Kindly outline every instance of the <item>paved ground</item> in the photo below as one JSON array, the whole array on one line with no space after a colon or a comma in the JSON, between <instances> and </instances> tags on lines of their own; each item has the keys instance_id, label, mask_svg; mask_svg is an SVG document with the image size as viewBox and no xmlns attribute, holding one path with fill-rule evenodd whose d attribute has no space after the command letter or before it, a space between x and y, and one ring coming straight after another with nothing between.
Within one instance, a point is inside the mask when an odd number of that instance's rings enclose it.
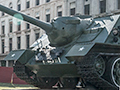
<instances>
[{"instance_id":1,"label":"paved ground","mask_svg":"<svg viewBox=\"0 0 120 90\"><path fill-rule=\"evenodd\" d=\"M28 89L38 89L38 88L31 85L23 85L21 84L22 85L18 84L5 83L0 83L0 90L9 90L7 89L12 90L16 90L20 89L18 90L25 89L23 90Z\"/></svg>"},{"instance_id":2,"label":"paved ground","mask_svg":"<svg viewBox=\"0 0 120 90\"><path fill-rule=\"evenodd\" d=\"M76 89L40 89L31 85L22 85L18 84L4 83L0 83L0 90L97 90L91 86L87 86L86 88Z\"/></svg>"}]
</instances>

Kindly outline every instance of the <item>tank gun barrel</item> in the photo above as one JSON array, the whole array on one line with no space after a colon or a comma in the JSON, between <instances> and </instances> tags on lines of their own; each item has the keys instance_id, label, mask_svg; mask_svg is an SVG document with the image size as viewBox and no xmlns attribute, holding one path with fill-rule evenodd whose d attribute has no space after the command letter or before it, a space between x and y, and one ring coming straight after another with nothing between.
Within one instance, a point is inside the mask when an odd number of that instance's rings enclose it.
<instances>
[{"instance_id":1,"label":"tank gun barrel","mask_svg":"<svg viewBox=\"0 0 120 90\"><path fill-rule=\"evenodd\" d=\"M0 4L0 11L2 11L12 16L14 16L16 14L20 14L23 18L23 20L28 22L41 28L47 32L50 32L52 29L52 25L50 23L41 21L37 19L24 14L14 10L6 7Z\"/></svg>"}]
</instances>

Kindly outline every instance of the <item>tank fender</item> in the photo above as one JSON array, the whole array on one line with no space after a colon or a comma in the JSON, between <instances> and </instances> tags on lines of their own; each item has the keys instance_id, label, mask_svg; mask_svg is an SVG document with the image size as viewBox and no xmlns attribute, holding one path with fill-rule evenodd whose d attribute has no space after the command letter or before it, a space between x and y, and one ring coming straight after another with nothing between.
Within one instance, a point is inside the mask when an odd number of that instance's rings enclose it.
<instances>
[{"instance_id":1,"label":"tank fender","mask_svg":"<svg viewBox=\"0 0 120 90\"><path fill-rule=\"evenodd\" d=\"M74 56L72 57L77 56L85 56L91 49L95 44L96 43L88 43L90 44L86 43L88 44L75 44L68 52L65 57L69 57Z\"/></svg>"},{"instance_id":2,"label":"tank fender","mask_svg":"<svg viewBox=\"0 0 120 90\"><path fill-rule=\"evenodd\" d=\"M20 50L14 50L9 53L4 59L5 60L13 60L18 61L22 64L26 64L35 54L35 52L29 49L26 50L22 49Z\"/></svg>"},{"instance_id":3,"label":"tank fender","mask_svg":"<svg viewBox=\"0 0 120 90\"><path fill-rule=\"evenodd\" d=\"M83 43L85 44L75 44L68 52L65 57L69 60L73 61L74 59L75 61L75 57L78 58L76 57L81 57L85 56L89 53L95 52L106 53L114 53L112 52L116 53L120 53L120 45L117 45L105 43L85 43L87 44Z\"/></svg>"}]
</instances>

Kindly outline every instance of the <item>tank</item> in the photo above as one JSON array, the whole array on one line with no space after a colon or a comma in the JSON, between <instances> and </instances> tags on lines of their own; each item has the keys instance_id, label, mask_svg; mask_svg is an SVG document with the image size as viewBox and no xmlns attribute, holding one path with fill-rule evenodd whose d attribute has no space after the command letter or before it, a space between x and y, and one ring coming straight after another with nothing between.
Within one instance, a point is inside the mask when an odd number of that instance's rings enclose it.
<instances>
[{"instance_id":1,"label":"tank","mask_svg":"<svg viewBox=\"0 0 120 90\"><path fill-rule=\"evenodd\" d=\"M41 21L32 17L6 7L2 5L0 5L0 11L2 11L12 16L14 16L17 14L21 15L24 21L26 21L43 29L46 33L41 37L28 49L14 50L9 53L5 58L5 60L15 60L14 66L14 71L17 76L28 83L43 89L59 88L64 89L73 89L77 88L81 90L118 90L120 86L120 15L110 15L102 17L98 16L99 17L94 17L81 15L79 16L67 16L54 18L50 23L48 22ZM15 17L19 19L21 18Z\"/></svg>"}]
</instances>

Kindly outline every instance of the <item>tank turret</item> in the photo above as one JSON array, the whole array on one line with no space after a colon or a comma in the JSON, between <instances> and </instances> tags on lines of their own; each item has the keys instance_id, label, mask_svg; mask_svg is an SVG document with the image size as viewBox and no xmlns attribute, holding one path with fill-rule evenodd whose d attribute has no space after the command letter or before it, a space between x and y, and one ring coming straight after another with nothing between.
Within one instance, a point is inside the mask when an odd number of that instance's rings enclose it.
<instances>
[{"instance_id":1,"label":"tank turret","mask_svg":"<svg viewBox=\"0 0 120 90\"><path fill-rule=\"evenodd\" d=\"M68 17L54 18L51 22L51 23L46 22L42 21L39 20L24 14L17 11L11 9L4 6L0 5L0 11L2 11L12 16L15 16L17 14L22 16L23 20L35 25L41 28L46 31L47 34L50 42L51 47L52 46L59 46L57 47L65 45L71 42L80 36L84 29L90 24L91 20L87 20L81 19L77 17ZM19 19L21 18L15 17Z\"/></svg>"}]
</instances>

